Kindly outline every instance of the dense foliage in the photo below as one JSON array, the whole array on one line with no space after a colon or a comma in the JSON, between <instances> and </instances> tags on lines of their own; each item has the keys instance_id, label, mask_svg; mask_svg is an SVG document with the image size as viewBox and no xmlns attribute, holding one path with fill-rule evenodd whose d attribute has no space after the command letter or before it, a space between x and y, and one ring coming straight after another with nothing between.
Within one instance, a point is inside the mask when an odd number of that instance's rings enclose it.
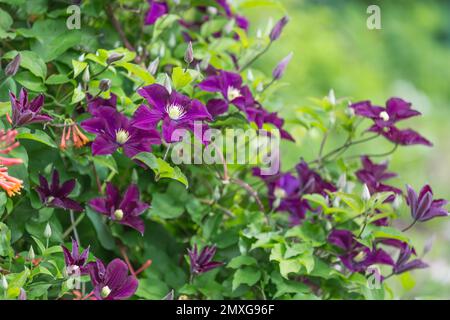
<instances>
[{"instance_id":1,"label":"dense foliage","mask_svg":"<svg viewBox=\"0 0 450 320\"><path fill-rule=\"evenodd\" d=\"M232 8L226 0L119 1L87 0L75 8L63 1L0 0L1 71L0 76L1 149L0 188L0 264L2 297L9 299L212 299L216 298L271 299L365 299L392 297L384 280L399 275L407 279L411 270L427 267L407 236L410 229L435 217L448 215L445 200L433 198L432 188L426 184L418 193L407 185L403 191L385 181L396 176L382 160L400 147L419 144L428 147L433 144L414 130L401 127L403 120L420 115L409 102L397 97L388 98L384 107L368 101L355 102L335 97L333 91L300 110L302 127L322 131L323 137L316 159L301 159L292 170L265 176L262 171L263 158L255 164L232 164L224 161L229 150L198 134L192 139L215 154L224 164L177 164L174 160L179 145L173 134L178 128L193 132L197 123L204 129L265 129L290 144L296 138L285 129L284 120L270 110L272 96L276 94L292 54L273 67L273 73L269 76L252 67L259 57L274 49L289 19L285 17L250 36L248 20L239 14L241 8L256 9L266 1L241 0ZM392 143L392 151L348 157L346 150L376 139L386 139ZM392 226L403 200L410 209L411 223L398 230ZM336 132L348 136L342 145L330 146L326 143ZM77 28L77 7L81 23Z\"/></svg>"}]
</instances>

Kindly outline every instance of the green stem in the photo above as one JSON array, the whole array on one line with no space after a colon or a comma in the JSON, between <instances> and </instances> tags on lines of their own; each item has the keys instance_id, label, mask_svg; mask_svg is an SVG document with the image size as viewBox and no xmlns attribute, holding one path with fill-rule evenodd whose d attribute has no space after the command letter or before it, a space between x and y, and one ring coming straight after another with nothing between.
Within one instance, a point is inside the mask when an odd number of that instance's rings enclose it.
<instances>
[{"instance_id":1,"label":"green stem","mask_svg":"<svg viewBox=\"0 0 450 320\"><path fill-rule=\"evenodd\" d=\"M247 63L239 69L239 72L241 72L243 71L250 66L256 61L270 49L272 42L268 42L270 43L261 51L257 54Z\"/></svg>"}]
</instances>

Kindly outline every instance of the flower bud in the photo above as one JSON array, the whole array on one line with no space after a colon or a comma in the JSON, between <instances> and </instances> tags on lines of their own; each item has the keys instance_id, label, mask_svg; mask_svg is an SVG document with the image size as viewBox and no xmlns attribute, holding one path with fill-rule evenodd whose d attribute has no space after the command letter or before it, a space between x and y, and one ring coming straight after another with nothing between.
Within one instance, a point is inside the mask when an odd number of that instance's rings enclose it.
<instances>
[{"instance_id":1,"label":"flower bud","mask_svg":"<svg viewBox=\"0 0 450 320\"><path fill-rule=\"evenodd\" d=\"M33 247L34 246L30 246L30 247L27 258L29 259L27 260L34 260L35 258L35 253Z\"/></svg>"},{"instance_id":2,"label":"flower bud","mask_svg":"<svg viewBox=\"0 0 450 320\"><path fill-rule=\"evenodd\" d=\"M328 100L332 106L336 105L336 99L335 94L333 89L330 89L328 96Z\"/></svg>"},{"instance_id":3,"label":"flower bud","mask_svg":"<svg viewBox=\"0 0 450 320\"><path fill-rule=\"evenodd\" d=\"M171 80L168 74L166 73L164 74L163 85L169 93L170 94L172 93L172 89Z\"/></svg>"},{"instance_id":4,"label":"flower bud","mask_svg":"<svg viewBox=\"0 0 450 320\"><path fill-rule=\"evenodd\" d=\"M273 71L273 76L274 80L278 80L281 79L284 74L287 67L292 58L293 54L292 51L290 54L280 61L280 62Z\"/></svg>"},{"instance_id":5,"label":"flower bud","mask_svg":"<svg viewBox=\"0 0 450 320\"><path fill-rule=\"evenodd\" d=\"M189 42L188 46L185 53L184 59L185 61L188 65L192 63L194 59L194 55L193 51L192 42Z\"/></svg>"},{"instance_id":6,"label":"flower bud","mask_svg":"<svg viewBox=\"0 0 450 320\"><path fill-rule=\"evenodd\" d=\"M82 77L82 81L85 83L88 83L90 80L90 75L89 66L87 66L83 73Z\"/></svg>"},{"instance_id":7,"label":"flower bud","mask_svg":"<svg viewBox=\"0 0 450 320\"><path fill-rule=\"evenodd\" d=\"M52 230L50 225L48 222L47 224L44 231L44 236L47 240L48 239L50 238L52 234Z\"/></svg>"},{"instance_id":8,"label":"flower bud","mask_svg":"<svg viewBox=\"0 0 450 320\"><path fill-rule=\"evenodd\" d=\"M155 75L157 72L159 65L160 61L158 56L157 58L152 61L149 65L147 69L148 71L151 75Z\"/></svg>"},{"instance_id":9,"label":"flower bud","mask_svg":"<svg viewBox=\"0 0 450 320\"><path fill-rule=\"evenodd\" d=\"M108 91L111 87L111 80L107 79L102 79L99 84L99 89L103 92Z\"/></svg>"},{"instance_id":10,"label":"flower bud","mask_svg":"<svg viewBox=\"0 0 450 320\"><path fill-rule=\"evenodd\" d=\"M395 198L392 204L392 207L396 210L398 210L400 207L402 203L402 196L400 195L395 195Z\"/></svg>"},{"instance_id":11,"label":"flower bud","mask_svg":"<svg viewBox=\"0 0 450 320\"><path fill-rule=\"evenodd\" d=\"M363 186L363 189L361 197L363 201L367 201L370 200L371 196L370 192L367 185L365 183Z\"/></svg>"},{"instance_id":12,"label":"flower bud","mask_svg":"<svg viewBox=\"0 0 450 320\"><path fill-rule=\"evenodd\" d=\"M6 278L3 274L2 276L2 288L5 290L9 289L8 288L8 283Z\"/></svg>"},{"instance_id":13,"label":"flower bud","mask_svg":"<svg viewBox=\"0 0 450 320\"><path fill-rule=\"evenodd\" d=\"M284 28L289 21L288 17L286 16L283 17L283 18L279 20L272 30L270 34L270 39L272 42L277 40L280 36Z\"/></svg>"},{"instance_id":14,"label":"flower bud","mask_svg":"<svg viewBox=\"0 0 450 320\"><path fill-rule=\"evenodd\" d=\"M111 64L122 59L124 56L124 54L121 54L113 52L113 53L108 56L107 61L106 59L107 64Z\"/></svg>"},{"instance_id":15,"label":"flower bud","mask_svg":"<svg viewBox=\"0 0 450 320\"><path fill-rule=\"evenodd\" d=\"M111 291L111 290L108 286L104 286L101 290L101 296L102 298L106 298L110 295Z\"/></svg>"},{"instance_id":16,"label":"flower bud","mask_svg":"<svg viewBox=\"0 0 450 320\"><path fill-rule=\"evenodd\" d=\"M253 82L255 80L253 72L252 72L250 68L247 72L247 79L248 81Z\"/></svg>"},{"instance_id":17,"label":"flower bud","mask_svg":"<svg viewBox=\"0 0 450 320\"><path fill-rule=\"evenodd\" d=\"M22 288L20 288L20 292L19 295L18 300L23 300L21 301L27 300L27 298L26 291Z\"/></svg>"},{"instance_id":18,"label":"flower bud","mask_svg":"<svg viewBox=\"0 0 450 320\"><path fill-rule=\"evenodd\" d=\"M176 45L176 37L174 33L171 33L168 41L168 45L170 48L174 48Z\"/></svg>"},{"instance_id":19,"label":"flower bud","mask_svg":"<svg viewBox=\"0 0 450 320\"><path fill-rule=\"evenodd\" d=\"M337 182L337 185L336 185L339 190L345 190L345 189L347 182L347 178L345 173L344 173L342 174L341 174Z\"/></svg>"},{"instance_id":20,"label":"flower bud","mask_svg":"<svg viewBox=\"0 0 450 320\"><path fill-rule=\"evenodd\" d=\"M17 72L19 68L21 60L21 57L19 52L14 58L15 59L11 60L5 68L5 72L6 76L14 76Z\"/></svg>"}]
</instances>

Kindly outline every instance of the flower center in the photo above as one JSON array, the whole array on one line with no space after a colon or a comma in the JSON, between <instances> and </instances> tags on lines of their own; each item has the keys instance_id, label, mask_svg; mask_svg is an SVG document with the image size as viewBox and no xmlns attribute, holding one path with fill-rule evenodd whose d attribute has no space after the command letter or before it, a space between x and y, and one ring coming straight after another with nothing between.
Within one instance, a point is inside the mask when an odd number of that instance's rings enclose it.
<instances>
[{"instance_id":1,"label":"flower center","mask_svg":"<svg viewBox=\"0 0 450 320\"><path fill-rule=\"evenodd\" d=\"M130 135L127 130L122 129L120 129L116 131L116 142L119 144L124 144L129 140L130 136Z\"/></svg>"},{"instance_id":2,"label":"flower center","mask_svg":"<svg viewBox=\"0 0 450 320\"><path fill-rule=\"evenodd\" d=\"M387 122L387 120L388 122L390 118L388 113L385 111L381 112L379 115L383 120Z\"/></svg>"},{"instance_id":3,"label":"flower center","mask_svg":"<svg viewBox=\"0 0 450 320\"><path fill-rule=\"evenodd\" d=\"M231 86L229 86L227 92L227 98L229 101L233 101L233 100L242 96L240 90Z\"/></svg>"},{"instance_id":4,"label":"flower center","mask_svg":"<svg viewBox=\"0 0 450 320\"><path fill-rule=\"evenodd\" d=\"M282 199L286 197L287 195L284 189L277 187L276 187L274 191L274 194L277 199Z\"/></svg>"},{"instance_id":5,"label":"flower center","mask_svg":"<svg viewBox=\"0 0 450 320\"><path fill-rule=\"evenodd\" d=\"M362 251L360 252L355 256L353 260L358 263L363 261L366 257L367 256L366 252Z\"/></svg>"},{"instance_id":6,"label":"flower center","mask_svg":"<svg viewBox=\"0 0 450 320\"><path fill-rule=\"evenodd\" d=\"M107 298L110 295L111 291L111 290L108 286L104 286L101 290L101 295L103 298Z\"/></svg>"},{"instance_id":7,"label":"flower center","mask_svg":"<svg viewBox=\"0 0 450 320\"><path fill-rule=\"evenodd\" d=\"M186 112L182 106L176 104L172 104L167 107L166 106L166 111L170 118L170 119L174 120L178 120L182 118L186 113Z\"/></svg>"},{"instance_id":8,"label":"flower center","mask_svg":"<svg viewBox=\"0 0 450 320\"><path fill-rule=\"evenodd\" d=\"M114 215L115 219L120 221L121 220L123 219L124 215L124 214L123 210L119 209L117 209L116 211L115 209Z\"/></svg>"}]
</instances>

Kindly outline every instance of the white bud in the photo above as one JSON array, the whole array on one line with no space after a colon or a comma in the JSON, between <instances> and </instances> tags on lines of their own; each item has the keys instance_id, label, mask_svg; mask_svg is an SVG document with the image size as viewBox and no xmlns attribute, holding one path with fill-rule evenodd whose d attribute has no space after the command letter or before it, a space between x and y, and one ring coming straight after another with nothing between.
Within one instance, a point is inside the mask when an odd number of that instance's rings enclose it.
<instances>
[{"instance_id":1,"label":"white bud","mask_svg":"<svg viewBox=\"0 0 450 320\"><path fill-rule=\"evenodd\" d=\"M264 91L264 86L262 82L261 82L257 85L256 90L257 92L261 92Z\"/></svg>"},{"instance_id":2,"label":"white bud","mask_svg":"<svg viewBox=\"0 0 450 320\"><path fill-rule=\"evenodd\" d=\"M169 38L168 45L170 48L174 48L176 45L176 37L174 33L171 33Z\"/></svg>"},{"instance_id":3,"label":"white bud","mask_svg":"<svg viewBox=\"0 0 450 320\"><path fill-rule=\"evenodd\" d=\"M165 47L163 46L162 45L159 51L159 55L161 58L165 56Z\"/></svg>"},{"instance_id":4,"label":"white bud","mask_svg":"<svg viewBox=\"0 0 450 320\"><path fill-rule=\"evenodd\" d=\"M90 80L90 75L89 66L87 66L83 73L82 80L84 83L88 83Z\"/></svg>"},{"instance_id":5,"label":"white bud","mask_svg":"<svg viewBox=\"0 0 450 320\"><path fill-rule=\"evenodd\" d=\"M157 58L152 61L149 65L147 69L148 71L151 75L155 75L157 72L159 66L160 60L158 56Z\"/></svg>"},{"instance_id":6,"label":"white bud","mask_svg":"<svg viewBox=\"0 0 450 320\"><path fill-rule=\"evenodd\" d=\"M79 62L83 62L85 59L85 54L84 53L80 55L78 59Z\"/></svg>"},{"instance_id":7,"label":"white bud","mask_svg":"<svg viewBox=\"0 0 450 320\"><path fill-rule=\"evenodd\" d=\"M50 225L48 222L47 224L44 231L44 236L47 240L48 239L50 238L52 234L52 230Z\"/></svg>"},{"instance_id":8,"label":"white bud","mask_svg":"<svg viewBox=\"0 0 450 320\"><path fill-rule=\"evenodd\" d=\"M169 93L170 94L172 93L172 89L171 80L168 74L166 72L164 75L163 85Z\"/></svg>"},{"instance_id":9,"label":"white bud","mask_svg":"<svg viewBox=\"0 0 450 320\"><path fill-rule=\"evenodd\" d=\"M262 33L261 29L257 29L256 36L257 39L261 39L262 37Z\"/></svg>"},{"instance_id":10,"label":"white bud","mask_svg":"<svg viewBox=\"0 0 450 320\"><path fill-rule=\"evenodd\" d=\"M247 73L247 80L251 82L255 81L254 80L254 75L252 71L251 70L250 68Z\"/></svg>"},{"instance_id":11,"label":"white bud","mask_svg":"<svg viewBox=\"0 0 450 320\"><path fill-rule=\"evenodd\" d=\"M346 173L342 173L344 174L341 174L337 182L337 185L338 189L343 190L345 189L347 181L346 179L347 177L346 178Z\"/></svg>"},{"instance_id":12,"label":"white bud","mask_svg":"<svg viewBox=\"0 0 450 320\"><path fill-rule=\"evenodd\" d=\"M341 198L337 197L335 199L334 197L333 203L332 203L335 208L339 207L340 203L340 199Z\"/></svg>"},{"instance_id":13,"label":"white bud","mask_svg":"<svg viewBox=\"0 0 450 320\"><path fill-rule=\"evenodd\" d=\"M400 195L396 195L394 200L392 204L392 207L396 210L398 210L400 207L402 203L402 196Z\"/></svg>"},{"instance_id":14,"label":"white bud","mask_svg":"<svg viewBox=\"0 0 450 320\"><path fill-rule=\"evenodd\" d=\"M332 88L329 92L328 97L329 102L334 106L335 104L336 106L336 99L335 94L333 89Z\"/></svg>"},{"instance_id":15,"label":"white bud","mask_svg":"<svg viewBox=\"0 0 450 320\"><path fill-rule=\"evenodd\" d=\"M361 196L362 200L365 201L366 201L370 200L371 196L370 192L367 185L365 183L363 186L363 190Z\"/></svg>"},{"instance_id":16,"label":"white bud","mask_svg":"<svg viewBox=\"0 0 450 320\"><path fill-rule=\"evenodd\" d=\"M34 260L35 258L35 253L33 247L34 246L30 246L30 248L28 254L28 260Z\"/></svg>"},{"instance_id":17,"label":"white bud","mask_svg":"<svg viewBox=\"0 0 450 320\"><path fill-rule=\"evenodd\" d=\"M5 290L9 289L8 288L8 283L6 278L3 274L2 276L2 288Z\"/></svg>"}]
</instances>

